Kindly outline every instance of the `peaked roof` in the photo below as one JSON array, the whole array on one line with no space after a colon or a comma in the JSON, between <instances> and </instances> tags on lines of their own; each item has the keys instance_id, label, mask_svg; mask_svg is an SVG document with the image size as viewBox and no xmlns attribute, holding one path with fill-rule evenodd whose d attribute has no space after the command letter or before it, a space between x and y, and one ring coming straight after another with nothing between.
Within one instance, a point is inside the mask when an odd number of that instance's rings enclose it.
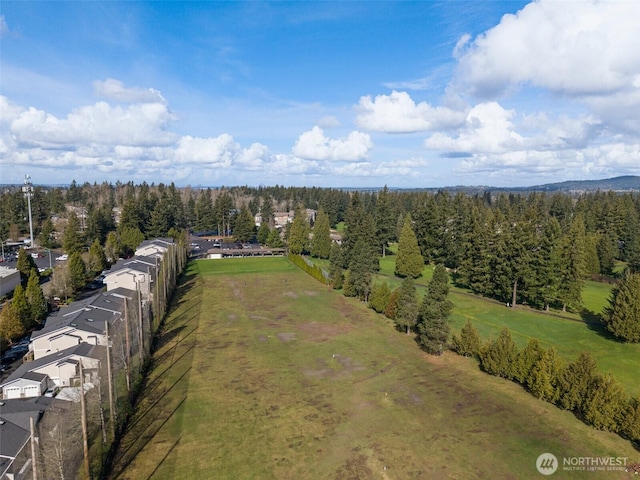
<instances>
[{"instance_id":1,"label":"peaked roof","mask_svg":"<svg viewBox=\"0 0 640 480\"><path fill-rule=\"evenodd\" d=\"M33 371L47 365L63 362L75 361L72 357L78 357L99 358L100 351L106 347L100 346L92 345L83 342L68 348L20 365L0 386L1 388L8 384L21 379L33 379L34 374L40 375Z\"/></svg>"},{"instance_id":2,"label":"peaked roof","mask_svg":"<svg viewBox=\"0 0 640 480\"><path fill-rule=\"evenodd\" d=\"M31 336L32 340L46 335L50 335L55 332L61 329L71 327L75 329L92 333L101 334L104 332L104 322L107 321L111 322L120 317L124 309L124 295L120 294L115 295L111 292L102 292L81 301L73 302L69 305L63 307L57 312L48 316L44 326L41 330L33 332ZM120 289L127 292L132 292L125 289Z\"/></svg>"}]
</instances>

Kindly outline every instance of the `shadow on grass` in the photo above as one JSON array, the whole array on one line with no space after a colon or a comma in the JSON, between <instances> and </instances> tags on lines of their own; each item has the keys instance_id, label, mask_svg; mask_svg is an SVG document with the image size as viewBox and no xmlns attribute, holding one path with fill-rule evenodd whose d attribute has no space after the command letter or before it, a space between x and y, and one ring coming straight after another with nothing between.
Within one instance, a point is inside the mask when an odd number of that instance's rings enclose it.
<instances>
[{"instance_id":1,"label":"shadow on grass","mask_svg":"<svg viewBox=\"0 0 640 480\"><path fill-rule=\"evenodd\" d=\"M602 337L608 340L619 342L619 339L613 335L610 331L608 331L604 323L603 323L601 315L595 313L587 309L583 309L580 313L580 315L583 321L590 330Z\"/></svg>"}]
</instances>

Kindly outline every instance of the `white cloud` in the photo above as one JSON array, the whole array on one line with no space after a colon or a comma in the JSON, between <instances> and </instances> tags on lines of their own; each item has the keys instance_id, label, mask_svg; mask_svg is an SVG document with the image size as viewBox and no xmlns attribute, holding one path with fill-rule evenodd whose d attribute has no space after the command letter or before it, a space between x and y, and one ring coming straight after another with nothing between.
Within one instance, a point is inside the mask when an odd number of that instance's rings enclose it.
<instances>
[{"instance_id":1,"label":"white cloud","mask_svg":"<svg viewBox=\"0 0 640 480\"><path fill-rule=\"evenodd\" d=\"M467 115L464 127L457 136L452 136L439 132L434 134L425 141L425 146L430 149L443 150L454 152L481 152L500 153L521 146L523 139L514 129L511 119L515 113L510 110L506 110L496 102L488 102L479 104L472 108Z\"/></svg>"},{"instance_id":2,"label":"white cloud","mask_svg":"<svg viewBox=\"0 0 640 480\"><path fill-rule=\"evenodd\" d=\"M404 92L393 91L390 95L377 95L374 100L369 96L362 96L356 108L358 115L355 121L359 127L368 130L390 133L408 133L449 128L458 126L465 120L465 113L444 107L434 107L426 102L415 103L408 93Z\"/></svg>"},{"instance_id":3,"label":"white cloud","mask_svg":"<svg viewBox=\"0 0 640 480\"><path fill-rule=\"evenodd\" d=\"M116 144L145 146L170 144L175 141L175 135L167 131L166 127L174 118L165 105L158 103L135 104L124 108L119 106L113 107L105 102L99 102L94 105L81 107L75 110L63 120L32 107L22 113L11 122L10 130L20 144L35 145L45 148L73 148L77 145L94 143L111 145Z\"/></svg>"},{"instance_id":4,"label":"white cloud","mask_svg":"<svg viewBox=\"0 0 640 480\"><path fill-rule=\"evenodd\" d=\"M24 112L24 108L17 105L13 104L9 101L7 97L0 95L0 125L4 128L8 127L12 121L19 117L22 112Z\"/></svg>"},{"instance_id":5,"label":"white cloud","mask_svg":"<svg viewBox=\"0 0 640 480\"><path fill-rule=\"evenodd\" d=\"M198 164L212 168L221 168L230 167L233 160L240 148L231 135L227 134L223 134L215 138L196 138L189 136L185 136L181 138L175 151L175 158L177 162L189 164Z\"/></svg>"},{"instance_id":6,"label":"white cloud","mask_svg":"<svg viewBox=\"0 0 640 480\"><path fill-rule=\"evenodd\" d=\"M367 157L368 153L372 146L371 140L368 134L363 133L356 131L351 132L346 138L331 139L325 136L322 128L315 126L310 130L300 135L293 148L292 153L298 157L311 160L352 161L362 160Z\"/></svg>"},{"instance_id":7,"label":"white cloud","mask_svg":"<svg viewBox=\"0 0 640 480\"><path fill-rule=\"evenodd\" d=\"M166 104L166 101L159 91L151 88L145 89L136 87L130 88L125 87L121 81L110 78L103 81L97 80L93 82L94 90L97 95L108 99L126 103L159 103Z\"/></svg>"},{"instance_id":8,"label":"white cloud","mask_svg":"<svg viewBox=\"0 0 640 480\"><path fill-rule=\"evenodd\" d=\"M475 95L486 97L500 94L514 85L529 84L565 94L590 96L635 89L640 69L640 51L637 47L638 41L638 20L640 16L640 1L604 1L594 0L575 2L541 0L529 4L515 15L505 15L499 24L478 37L461 53L461 43L455 48L459 58L457 81Z\"/></svg>"}]
</instances>

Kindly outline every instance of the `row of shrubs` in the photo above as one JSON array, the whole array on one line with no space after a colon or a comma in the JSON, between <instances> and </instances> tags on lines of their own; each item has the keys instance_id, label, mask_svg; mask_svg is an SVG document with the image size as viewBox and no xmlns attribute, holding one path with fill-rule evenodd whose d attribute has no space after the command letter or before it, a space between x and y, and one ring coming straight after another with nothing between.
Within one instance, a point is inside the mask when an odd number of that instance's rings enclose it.
<instances>
[{"instance_id":1,"label":"row of shrubs","mask_svg":"<svg viewBox=\"0 0 640 480\"><path fill-rule=\"evenodd\" d=\"M293 264L297 266L317 280L326 285L330 283L328 275L325 271L308 260L302 256L289 253L288 258Z\"/></svg>"},{"instance_id":2,"label":"row of shrubs","mask_svg":"<svg viewBox=\"0 0 640 480\"><path fill-rule=\"evenodd\" d=\"M482 370L490 374L508 379L518 383L536 397L570 411L587 424L599 429L617 433L640 446L640 398L629 396L618 382L608 374L603 375L598 372L597 363L588 352L581 353L575 361L565 365L553 347L545 350L536 339L531 339L523 349L519 350L512 338L508 328L504 328L495 340L491 340L483 345L476 330L468 320L458 335L453 335L451 348L460 355L477 358Z\"/></svg>"}]
</instances>

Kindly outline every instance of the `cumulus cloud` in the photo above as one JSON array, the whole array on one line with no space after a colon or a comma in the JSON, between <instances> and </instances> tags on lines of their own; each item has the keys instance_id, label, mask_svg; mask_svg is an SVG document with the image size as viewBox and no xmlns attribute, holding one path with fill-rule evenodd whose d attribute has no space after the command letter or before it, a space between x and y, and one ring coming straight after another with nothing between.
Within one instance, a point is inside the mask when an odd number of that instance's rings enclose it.
<instances>
[{"instance_id":1,"label":"cumulus cloud","mask_svg":"<svg viewBox=\"0 0 640 480\"><path fill-rule=\"evenodd\" d=\"M392 133L409 133L449 128L458 126L464 122L465 112L458 111L443 107L434 107L426 102L415 103L408 93L404 92L393 91L390 95L377 95L374 100L369 96L362 96L356 108L358 114L355 121L360 128L373 131Z\"/></svg>"},{"instance_id":2,"label":"cumulus cloud","mask_svg":"<svg viewBox=\"0 0 640 480\"><path fill-rule=\"evenodd\" d=\"M450 136L444 133L438 132L434 134L425 141L425 146L430 149L443 150L455 152L483 152L498 153L515 148L519 148L523 141L522 137L514 130L514 126L511 120L514 114L513 110L506 110L496 102L488 102L479 104L472 108L467 115L464 128L455 136Z\"/></svg>"},{"instance_id":3,"label":"cumulus cloud","mask_svg":"<svg viewBox=\"0 0 640 480\"><path fill-rule=\"evenodd\" d=\"M561 2L554 0L541 0L527 5L515 15L505 15L499 24L467 44L467 38L462 39L456 47L456 53L459 57L457 80L473 94L483 97L499 95L513 85L529 84L569 95L588 96L637 89L640 76L640 51L637 47L640 12L640 2L628 1L617 2L593 0L577 2Z\"/></svg>"},{"instance_id":4,"label":"cumulus cloud","mask_svg":"<svg viewBox=\"0 0 640 480\"><path fill-rule=\"evenodd\" d=\"M93 82L94 90L98 96L124 103L157 103L166 104L166 101L159 91L151 88L146 89L135 87L125 87L121 81L110 78L103 81L97 80Z\"/></svg>"},{"instance_id":5,"label":"cumulus cloud","mask_svg":"<svg viewBox=\"0 0 640 480\"><path fill-rule=\"evenodd\" d=\"M166 145L175 141L175 135L167 130L168 124L174 120L174 116L165 105L157 103L134 104L125 108L119 106L113 107L104 101L95 104L78 108L62 119L38 109L31 107L21 113L11 121L10 130L20 144L36 146L44 148L72 148L76 145L87 144L159 145Z\"/></svg>"},{"instance_id":6,"label":"cumulus cloud","mask_svg":"<svg viewBox=\"0 0 640 480\"><path fill-rule=\"evenodd\" d=\"M293 148L292 152L295 156L306 159L324 161L354 161L361 160L367 157L368 153L372 146L371 140L368 134L363 133L356 131L351 132L346 138L342 138L332 139L325 136L323 129L318 126L314 126L311 130L300 135Z\"/></svg>"}]
</instances>

